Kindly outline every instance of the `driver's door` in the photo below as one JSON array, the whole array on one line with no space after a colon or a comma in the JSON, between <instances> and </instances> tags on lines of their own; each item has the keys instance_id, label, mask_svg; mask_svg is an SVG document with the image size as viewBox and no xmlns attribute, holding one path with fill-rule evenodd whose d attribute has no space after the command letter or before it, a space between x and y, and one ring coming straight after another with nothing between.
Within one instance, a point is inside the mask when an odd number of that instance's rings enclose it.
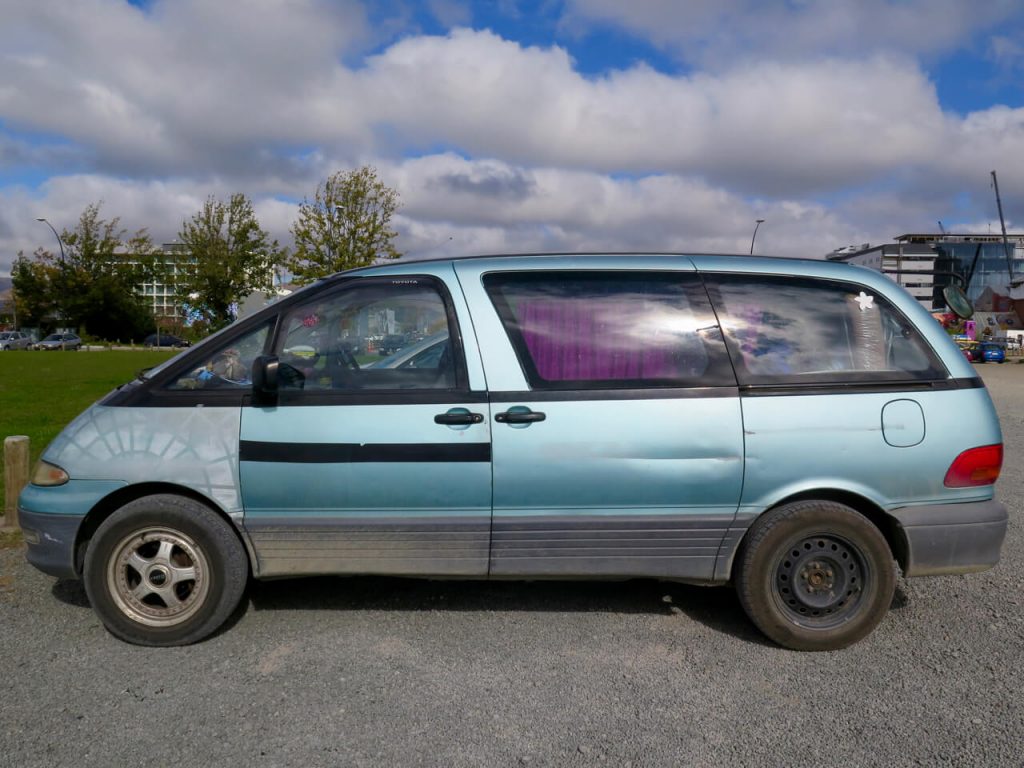
<instances>
[{"instance_id":1,"label":"driver's door","mask_svg":"<svg viewBox=\"0 0 1024 768\"><path fill-rule=\"evenodd\" d=\"M469 392L460 329L447 287L434 276L404 276L400 279L357 278L288 311L282 319L273 351L280 359L281 389L276 406L244 406L241 419L240 474L246 526L257 556L261 576L309 573L382 573L436 575L484 575L487 571L490 524L491 465L485 394ZM385 337L411 347L429 338L442 339L447 335L447 347L428 365L390 365L376 347Z\"/></svg>"}]
</instances>

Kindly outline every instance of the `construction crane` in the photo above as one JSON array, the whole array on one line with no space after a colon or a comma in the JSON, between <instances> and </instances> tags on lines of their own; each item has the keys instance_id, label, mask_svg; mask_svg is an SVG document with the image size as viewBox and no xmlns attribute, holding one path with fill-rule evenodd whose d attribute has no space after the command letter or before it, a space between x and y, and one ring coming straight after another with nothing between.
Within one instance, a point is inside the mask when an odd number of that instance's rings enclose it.
<instances>
[{"instance_id":1,"label":"construction crane","mask_svg":"<svg viewBox=\"0 0 1024 768\"><path fill-rule=\"evenodd\" d=\"M997 207L999 215L1001 227L1004 250L1007 264L1008 275L1011 285L1013 281L1012 260L1007 235L999 191L997 178L995 169L991 173L996 197Z\"/></svg>"}]
</instances>

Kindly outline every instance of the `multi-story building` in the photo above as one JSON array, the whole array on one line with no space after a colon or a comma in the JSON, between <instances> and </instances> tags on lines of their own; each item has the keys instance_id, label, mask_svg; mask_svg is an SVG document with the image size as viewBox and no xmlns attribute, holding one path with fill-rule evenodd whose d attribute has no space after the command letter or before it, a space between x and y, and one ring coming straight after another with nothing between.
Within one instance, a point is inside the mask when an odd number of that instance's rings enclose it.
<instances>
[{"instance_id":1,"label":"multi-story building","mask_svg":"<svg viewBox=\"0 0 1024 768\"><path fill-rule=\"evenodd\" d=\"M138 286L138 292L145 297L151 308L155 318L177 319L181 318L181 308L175 302L177 276L181 275L190 256L187 247L179 243L166 243L161 245L160 255L166 269L166 273L169 277L168 282L144 282Z\"/></svg>"},{"instance_id":2,"label":"multi-story building","mask_svg":"<svg viewBox=\"0 0 1024 768\"><path fill-rule=\"evenodd\" d=\"M1008 235L1005 247L1002 235L958 234L904 234L895 238L895 243L873 246L868 244L840 249L826 256L831 260L844 261L872 268L882 272L904 287L931 311L942 311L947 308L942 289L953 283L963 288L976 309L985 312L1010 312L1024 276L1024 234Z\"/></svg>"}]
</instances>

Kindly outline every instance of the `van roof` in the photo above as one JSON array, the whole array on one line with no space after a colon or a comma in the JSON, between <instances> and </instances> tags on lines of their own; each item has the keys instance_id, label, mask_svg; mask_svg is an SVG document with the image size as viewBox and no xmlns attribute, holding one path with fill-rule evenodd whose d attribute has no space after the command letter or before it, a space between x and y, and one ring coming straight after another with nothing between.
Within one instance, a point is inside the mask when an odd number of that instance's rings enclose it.
<instances>
[{"instance_id":1,"label":"van roof","mask_svg":"<svg viewBox=\"0 0 1024 768\"><path fill-rule=\"evenodd\" d=\"M832 263L823 258L795 257L768 255L757 255L704 252L621 251L584 251L580 252L537 252L474 254L424 259L396 260L343 271L330 276L355 274L367 270L377 270L389 267L404 268L414 264L432 264L465 261L497 259L507 259L511 260L545 258L577 258L600 257L691 258L710 257L736 260L746 262L766 261L771 263L788 262L819 265Z\"/></svg>"}]
</instances>

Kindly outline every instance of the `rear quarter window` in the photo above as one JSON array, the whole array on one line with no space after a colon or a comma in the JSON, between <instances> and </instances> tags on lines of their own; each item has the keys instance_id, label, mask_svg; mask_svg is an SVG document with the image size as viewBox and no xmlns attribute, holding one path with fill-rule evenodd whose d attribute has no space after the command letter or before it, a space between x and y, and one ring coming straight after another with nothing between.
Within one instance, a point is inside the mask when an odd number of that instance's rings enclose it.
<instances>
[{"instance_id":1,"label":"rear quarter window","mask_svg":"<svg viewBox=\"0 0 1024 768\"><path fill-rule=\"evenodd\" d=\"M770 276L716 275L704 277L741 384L771 384L934 380L948 377L947 371L913 324L884 297L864 286L825 280Z\"/></svg>"}]
</instances>

